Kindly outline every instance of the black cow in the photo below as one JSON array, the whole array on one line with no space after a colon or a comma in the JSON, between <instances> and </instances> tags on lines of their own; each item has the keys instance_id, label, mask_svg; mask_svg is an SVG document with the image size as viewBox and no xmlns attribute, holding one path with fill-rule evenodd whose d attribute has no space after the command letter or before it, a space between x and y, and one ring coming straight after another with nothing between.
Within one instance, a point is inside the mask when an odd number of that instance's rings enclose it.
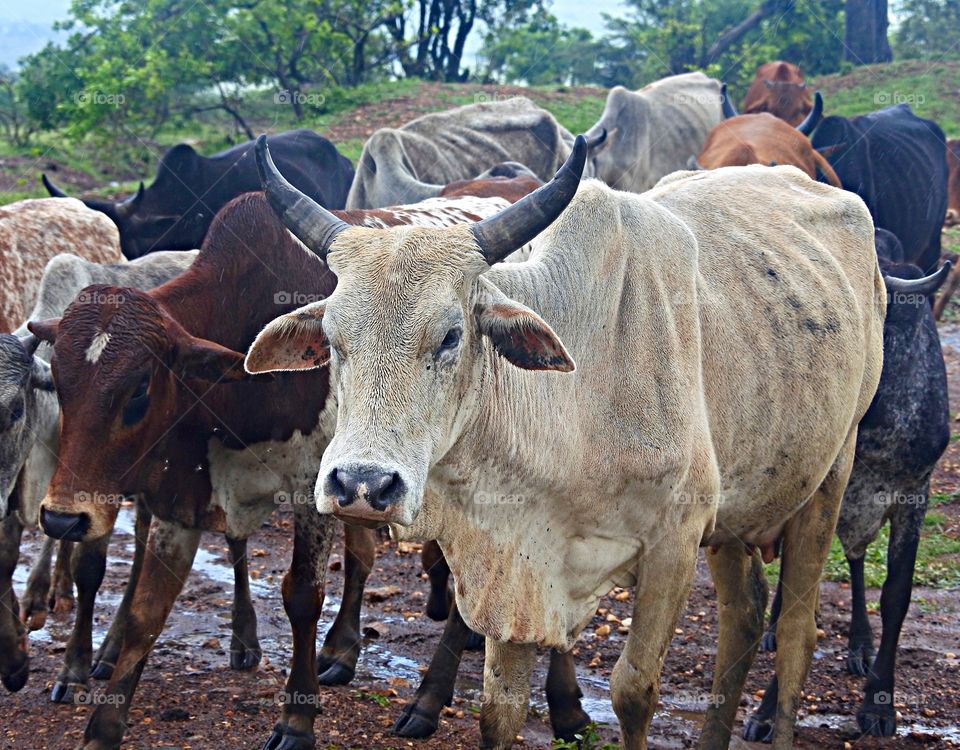
<instances>
[{"instance_id":1,"label":"black cow","mask_svg":"<svg viewBox=\"0 0 960 750\"><path fill-rule=\"evenodd\" d=\"M88 207L103 212L115 222L120 232L122 253L130 260L158 250L185 250L199 248L214 216L226 203L243 193L260 190L260 183L253 157L253 141L239 145L209 157L200 156L189 144L178 144L161 156L155 181L146 189L141 181L139 191L132 197L118 202L96 199L83 200ZM343 209L355 173L351 162L337 151L331 142L310 130L300 129L271 136L271 150L276 161L292 183L322 205L331 209ZM67 196L43 174L42 182L53 197Z\"/></svg>"},{"instance_id":2,"label":"black cow","mask_svg":"<svg viewBox=\"0 0 960 750\"><path fill-rule=\"evenodd\" d=\"M950 269L949 262L931 276L921 279L922 271L916 265L900 262L903 252L893 235L880 229L875 239L882 272L887 282L888 306L884 329L884 360L880 382L873 401L859 426L855 462L840 510L837 532L847 558L851 576L852 609L847 666L849 673L867 677L864 700L856 716L862 732L879 737L893 736L897 728L893 697L896 654L901 628L910 603L916 553L927 504L932 471L949 443L949 408L946 373L936 326L928 299L946 279ZM886 576L881 595L882 634L879 649L875 652L865 603L864 555L888 518L891 524ZM744 738L751 741L765 740L772 736L778 682L775 675L757 711L745 722ZM782 600L779 586L771 611L771 622L760 646L765 650L776 649L775 628Z\"/></svg>"},{"instance_id":3,"label":"black cow","mask_svg":"<svg viewBox=\"0 0 960 750\"><path fill-rule=\"evenodd\" d=\"M895 234L903 244L907 260L929 273L940 259L940 234L947 205L947 173L945 135L937 123L917 117L907 104L899 104L869 114L848 119L838 116L826 117L812 137L813 146L827 157L845 188L860 195L868 207L876 225Z\"/></svg>"}]
</instances>

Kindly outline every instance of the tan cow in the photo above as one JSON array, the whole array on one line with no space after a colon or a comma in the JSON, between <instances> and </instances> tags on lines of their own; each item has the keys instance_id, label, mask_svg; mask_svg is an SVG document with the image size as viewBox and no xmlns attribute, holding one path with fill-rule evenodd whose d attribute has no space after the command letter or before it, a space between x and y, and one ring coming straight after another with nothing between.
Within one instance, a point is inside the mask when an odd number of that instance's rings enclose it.
<instances>
[{"instance_id":1,"label":"tan cow","mask_svg":"<svg viewBox=\"0 0 960 750\"><path fill-rule=\"evenodd\" d=\"M618 86L610 90L601 118L588 132L598 143L590 149L588 166L592 166L593 175L616 189L637 192L648 190L661 178L674 171L687 168L689 160L699 152L709 131L721 120L721 83L699 72L668 77L654 82L637 91Z\"/></svg>"},{"instance_id":2,"label":"tan cow","mask_svg":"<svg viewBox=\"0 0 960 750\"><path fill-rule=\"evenodd\" d=\"M0 331L8 332L20 325L32 310L48 260L61 253L72 253L95 263L116 263L122 261L118 232L114 224L103 214L88 208L77 199L26 199L0 207L0 284L5 292L0 297Z\"/></svg>"},{"instance_id":3,"label":"tan cow","mask_svg":"<svg viewBox=\"0 0 960 750\"><path fill-rule=\"evenodd\" d=\"M875 256L871 217L858 197L811 180L793 167L746 167L672 176L644 196L620 193L592 181L576 193L586 148L582 137L555 180L497 215L476 224L436 230L410 227L383 231L345 227L321 207L292 194L274 169L265 186L288 227L325 259L339 281L331 297L278 318L263 330L246 357L249 372L309 368L329 362L338 426L319 467L317 509L357 524L390 524L401 535L439 540L455 578L457 602L467 623L487 637L481 729L484 748L509 748L526 717L530 675L537 644L570 650L604 594L616 585L637 585L633 625L610 682L625 749L643 748L657 702L660 667L693 579L698 549L704 545L718 591L720 628L713 692L700 747L727 746L746 673L761 635L766 587L760 563L782 538L785 582L776 661L780 690L774 748L792 746L795 713L816 637L813 613L819 580L852 462L858 422L870 404L881 372L885 289ZM526 264L499 262L553 223Z\"/></svg>"},{"instance_id":4,"label":"tan cow","mask_svg":"<svg viewBox=\"0 0 960 750\"><path fill-rule=\"evenodd\" d=\"M947 141L948 187L948 206L946 215L945 226L951 226L960 224L960 139L952 139Z\"/></svg>"}]
</instances>

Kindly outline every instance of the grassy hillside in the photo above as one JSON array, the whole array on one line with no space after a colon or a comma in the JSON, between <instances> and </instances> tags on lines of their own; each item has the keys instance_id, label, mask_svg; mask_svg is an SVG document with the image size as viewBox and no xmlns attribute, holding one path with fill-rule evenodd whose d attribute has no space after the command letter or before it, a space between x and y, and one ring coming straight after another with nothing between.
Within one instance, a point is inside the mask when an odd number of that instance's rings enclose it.
<instances>
[{"instance_id":1,"label":"grassy hillside","mask_svg":"<svg viewBox=\"0 0 960 750\"><path fill-rule=\"evenodd\" d=\"M826 113L850 116L861 114L902 102L908 103L916 114L938 122L948 137L960 138L960 61L946 61L935 63L919 61L903 61L884 65L863 66L845 74L818 77L811 82L824 96Z\"/></svg>"},{"instance_id":2,"label":"grassy hillside","mask_svg":"<svg viewBox=\"0 0 960 750\"><path fill-rule=\"evenodd\" d=\"M600 116L607 92L593 87L531 87L442 84L406 80L313 94L322 103L297 124L288 105L276 102L271 91L254 98L245 112L253 132L276 132L295 127L309 127L329 137L347 157L356 162L366 138L379 127L397 127L421 114L460 105L524 95L552 112L573 133L586 131ZM155 172L156 159L167 147L186 140L204 154L220 150L243 138L235 134L232 140L224 136L232 130L221 113L208 113L186 125L168 128L146 143L129 139L133 145L98 143L92 139L76 144L58 133L43 134L27 152L16 152L0 143L0 203L45 195L38 176L44 170L70 192L116 196L130 193L142 177L148 180ZM845 74L819 77L811 83L823 92L828 113L850 116L871 111L904 100L920 115L936 120L952 137L960 137L960 62L925 63L905 60L894 64L862 67Z\"/></svg>"}]
</instances>

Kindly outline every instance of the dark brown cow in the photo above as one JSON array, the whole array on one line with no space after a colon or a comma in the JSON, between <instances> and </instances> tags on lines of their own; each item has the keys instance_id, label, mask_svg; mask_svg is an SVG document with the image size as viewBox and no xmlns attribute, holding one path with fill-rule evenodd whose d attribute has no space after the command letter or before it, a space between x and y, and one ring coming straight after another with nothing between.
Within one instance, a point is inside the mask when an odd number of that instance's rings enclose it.
<instances>
[{"instance_id":1,"label":"dark brown cow","mask_svg":"<svg viewBox=\"0 0 960 750\"><path fill-rule=\"evenodd\" d=\"M757 70L755 78L748 90L743 106L745 114L768 112L794 126L801 123L813 107L811 96L801 70L797 65L783 61L774 61L760 66Z\"/></svg>"},{"instance_id":2,"label":"dark brown cow","mask_svg":"<svg viewBox=\"0 0 960 750\"><path fill-rule=\"evenodd\" d=\"M182 276L150 292L110 287L91 287L103 304L71 305L60 320L30 324L36 335L55 344L53 369L61 400L60 462L40 514L45 531L61 538L90 539L109 534L116 516L116 498L140 493L155 516L142 573L127 614L127 633L104 699L90 718L84 738L88 750L119 747L139 674L190 569L202 529L220 530L242 539L257 529L279 498L293 497L295 528L293 559L281 590L293 633L293 659L280 720L266 746L301 750L314 747L313 720L317 710L318 668L329 683L351 677L359 649L359 609L363 584L373 562L374 547L368 530L348 529L344 602L315 665L317 621L321 611L326 563L334 530L333 519L318 515L312 502L315 467L329 434L326 370L264 379L243 376L242 355L260 329L274 316L332 292L335 278L282 227L261 194L247 194L229 204L214 221L197 261ZM458 220L450 200L443 208L434 200L429 207L340 213L347 221L381 226L413 223L419 210L421 223L474 221L484 214L461 210ZM446 643L461 648L468 632L459 617L451 617ZM560 660L555 684L574 691L572 660ZM566 714L582 722L568 697ZM487 200L487 214L507 202ZM438 702L436 698L419 702L427 712Z\"/></svg>"},{"instance_id":3,"label":"dark brown cow","mask_svg":"<svg viewBox=\"0 0 960 750\"><path fill-rule=\"evenodd\" d=\"M751 164L778 165L792 165L807 173L811 178L841 188L839 179L827 160L813 148L807 136L815 127L822 112L822 98L817 91L815 105L806 119L795 127L767 112L739 115L727 99L723 105L726 118L711 130L696 161L699 168L712 169L727 166L746 166Z\"/></svg>"},{"instance_id":4,"label":"dark brown cow","mask_svg":"<svg viewBox=\"0 0 960 750\"><path fill-rule=\"evenodd\" d=\"M949 174L948 181L948 205L945 222L946 227L960 224L960 139L947 140L947 161Z\"/></svg>"}]
</instances>

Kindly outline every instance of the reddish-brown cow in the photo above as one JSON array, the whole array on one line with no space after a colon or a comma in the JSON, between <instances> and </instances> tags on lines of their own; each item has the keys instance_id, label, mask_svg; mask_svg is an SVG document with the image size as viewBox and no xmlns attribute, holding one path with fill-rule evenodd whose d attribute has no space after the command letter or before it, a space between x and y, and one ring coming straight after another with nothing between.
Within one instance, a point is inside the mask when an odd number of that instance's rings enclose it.
<instances>
[{"instance_id":1,"label":"reddish-brown cow","mask_svg":"<svg viewBox=\"0 0 960 750\"><path fill-rule=\"evenodd\" d=\"M709 134L697 161L701 168L712 169L727 166L744 166L752 164L777 165L793 165L805 172L812 178L837 187L842 187L838 178L827 160L813 148L806 136L782 120L768 113L737 115L718 124Z\"/></svg>"},{"instance_id":2,"label":"reddish-brown cow","mask_svg":"<svg viewBox=\"0 0 960 750\"><path fill-rule=\"evenodd\" d=\"M947 159L949 175L948 180L948 206L945 223L947 227L960 224L960 139L947 140Z\"/></svg>"},{"instance_id":3,"label":"reddish-brown cow","mask_svg":"<svg viewBox=\"0 0 960 750\"><path fill-rule=\"evenodd\" d=\"M312 501L315 466L329 433L326 370L253 379L243 376L242 356L258 331L273 317L333 291L334 277L283 228L260 194L248 194L230 203L214 221L197 261L180 277L150 292L110 287L92 288L103 304L71 305L60 320L30 324L36 335L55 344L53 366L62 408L60 462L43 504L42 523L49 534L86 540L109 533L116 516L116 498L141 493L155 517L143 570L127 615L127 633L104 699L90 718L83 739L88 750L119 747L139 674L191 567L201 529L222 530L240 539L254 532L280 496L294 499L295 530L293 559L281 590L293 633L293 660L279 722L267 745L301 750L314 747L313 721L317 708L317 669L334 672L330 682L352 676L359 645L359 607L363 584L374 559L369 531L348 530L347 583L342 606L315 667L317 623L323 599L324 574L334 527L332 520L317 514ZM419 223L475 221L484 215L432 200L429 207L339 213L347 222L379 226ZM556 712L583 723L570 659L560 659L553 691L565 702ZM447 683L438 677L429 701L419 699L412 726L417 730L444 699L434 693ZM462 649L467 630L454 610L448 623L449 643ZM487 201L487 215L507 202Z\"/></svg>"},{"instance_id":4,"label":"reddish-brown cow","mask_svg":"<svg viewBox=\"0 0 960 750\"><path fill-rule=\"evenodd\" d=\"M501 197L513 203L542 185L542 181L532 176L502 177L498 176L481 179L455 181L449 184L440 192L439 196L449 198L466 196L487 197Z\"/></svg>"},{"instance_id":5,"label":"reddish-brown cow","mask_svg":"<svg viewBox=\"0 0 960 750\"><path fill-rule=\"evenodd\" d=\"M794 126L800 124L813 107L811 96L801 70L797 65L783 61L774 61L760 66L748 90L743 106L745 114L768 112Z\"/></svg>"}]
</instances>

